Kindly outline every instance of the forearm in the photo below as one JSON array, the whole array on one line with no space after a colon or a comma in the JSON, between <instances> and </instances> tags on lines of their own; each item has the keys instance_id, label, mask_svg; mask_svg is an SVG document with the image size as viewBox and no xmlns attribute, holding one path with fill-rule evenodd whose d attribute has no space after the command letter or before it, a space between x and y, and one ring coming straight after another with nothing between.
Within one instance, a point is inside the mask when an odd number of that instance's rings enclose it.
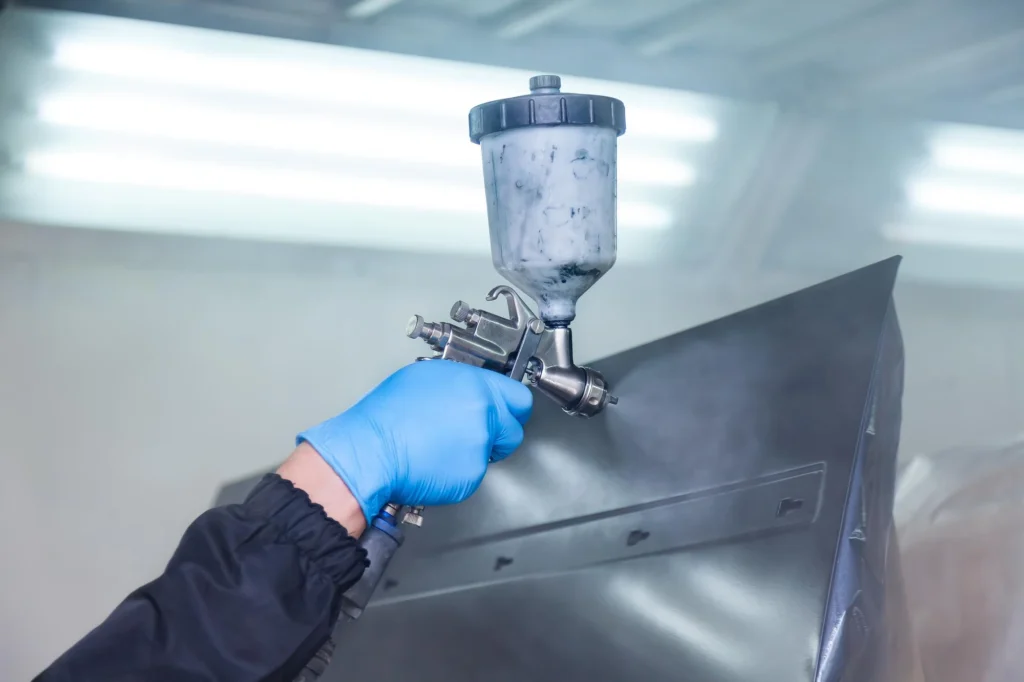
<instances>
[{"instance_id":1,"label":"forearm","mask_svg":"<svg viewBox=\"0 0 1024 682\"><path fill-rule=\"evenodd\" d=\"M338 616L341 594L359 579L365 566L365 554L343 527L289 482L275 475L263 479L244 504L208 510L191 525L162 576L134 592L102 623L36 679L42 682L160 679L169 682L214 679L225 682L288 678L295 675L327 639ZM303 482L314 470L301 454L282 470ZM331 505L335 518L350 518L346 504ZM324 491L311 485L316 496Z\"/></svg>"},{"instance_id":2,"label":"forearm","mask_svg":"<svg viewBox=\"0 0 1024 682\"><path fill-rule=\"evenodd\" d=\"M357 500L343 481L313 448L308 443L302 442L292 454L278 469L276 473L306 493L314 504L319 504L328 516L342 525L353 537L358 538L366 528L366 519Z\"/></svg>"}]
</instances>

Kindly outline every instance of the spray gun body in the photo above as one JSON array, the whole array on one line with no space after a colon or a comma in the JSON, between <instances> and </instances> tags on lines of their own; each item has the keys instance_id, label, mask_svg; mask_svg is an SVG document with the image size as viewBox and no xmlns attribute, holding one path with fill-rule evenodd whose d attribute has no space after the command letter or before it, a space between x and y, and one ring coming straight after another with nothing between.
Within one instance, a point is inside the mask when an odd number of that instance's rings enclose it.
<instances>
[{"instance_id":1,"label":"spray gun body","mask_svg":"<svg viewBox=\"0 0 1024 682\"><path fill-rule=\"evenodd\" d=\"M585 417L594 415L616 400L608 391L602 375L595 370L574 365L571 332L568 326L551 327L535 316L517 292L508 286L500 285L488 293L487 300L492 301L503 295L507 299L509 314L506 318L487 311L472 308L462 301L456 302L451 311L451 318L466 325L462 327L448 323L429 323L414 315L407 329L408 336L425 340L435 353L434 358L457 361L499 372L517 380L526 379L542 393L555 401L569 414Z\"/></svg>"}]
</instances>

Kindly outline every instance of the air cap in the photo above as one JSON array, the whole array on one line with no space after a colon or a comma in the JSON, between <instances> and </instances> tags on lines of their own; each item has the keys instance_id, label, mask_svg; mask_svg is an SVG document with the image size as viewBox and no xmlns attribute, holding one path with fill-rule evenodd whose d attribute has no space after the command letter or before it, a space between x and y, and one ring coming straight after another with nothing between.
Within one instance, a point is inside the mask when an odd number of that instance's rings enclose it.
<instances>
[{"instance_id":1,"label":"air cap","mask_svg":"<svg viewBox=\"0 0 1024 682\"><path fill-rule=\"evenodd\" d=\"M536 75L528 81L532 93L477 105L469 112L469 131L471 142L478 143L486 135L519 128L562 125L603 127L615 130L618 136L625 132L625 106L619 99L603 96L560 92L561 80L557 75Z\"/></svg>"}]
</instances>

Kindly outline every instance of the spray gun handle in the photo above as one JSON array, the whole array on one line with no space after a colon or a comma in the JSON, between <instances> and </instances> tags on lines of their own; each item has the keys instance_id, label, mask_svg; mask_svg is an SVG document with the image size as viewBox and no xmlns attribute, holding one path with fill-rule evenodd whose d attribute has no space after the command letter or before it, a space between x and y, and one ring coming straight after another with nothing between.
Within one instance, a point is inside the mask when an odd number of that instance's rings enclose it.
<instances>
[{"instance_id":1,"label":"spray gun handle","mask_svg":"<svg viewBox=\"0 0 1024 682\"><path fill-rule=\"evenodd\" d=\"M422 507L408 507L403 510L403 506L393 503L388 503L361 535L359 545L366 551L369 564L359 581L342 596L341 609L342 613L351 620L356 620L361 616L382 578L391 560L404 541L402 524L423 525Z\"/></svg>"},{"instance_id":2,"label":"spray gun handle","mask_svg":"<svg viewBox=\"0 0 1024 682\"><path fill-rule=\"evenodd\" d=\"M405 539L401 524L408 523L419 526L423 524L422 507L409 507L403 512L402 506L394 503L388 503L361 535L359 544L366 551L369 564L358 582L341 596L341 617L353 622L362 615L393 557ZM329 639L292 682L314 682L320 678L330 663L335 649L333 638Z\"/></svg>"},{"instance_id":3,"label":"spray gun handle","mask_svg":"<svg viewBox=\"0 0 1024 682\"><path fill-rule=\"evenodd\" d=\"M397 519L403 508L393 503L388 503L361 535L359 544L366 551L369 564L358 582L341 596L341 617L353 622L361 616L382 578L391 560L405 539L400 523L422 525L421 507L413 507L406 511L401 522ZM320 678L330 663L335 649L333 638L329 639L292 682L314 682Z\"/></svg>"},{"instance_id":4,"label":"spray gun handle","mask_svg":"<svg viewBox=\"0 0 1024 682\"><path fill-rule=\"evenodd\" d=\"M395 553L404 541L404 535L397 517L398 510L393 504L388 504L366 529L360 538L359 544L366 551L369 564L358 582L342 595L341 612L352 621L361 616Z\"/></svg>"}]
</instances>

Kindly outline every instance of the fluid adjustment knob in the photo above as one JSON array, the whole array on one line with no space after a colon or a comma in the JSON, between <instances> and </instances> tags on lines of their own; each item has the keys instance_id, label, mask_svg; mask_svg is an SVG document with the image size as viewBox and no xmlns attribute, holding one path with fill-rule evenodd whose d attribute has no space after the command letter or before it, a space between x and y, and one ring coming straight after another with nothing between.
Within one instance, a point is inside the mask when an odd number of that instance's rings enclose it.
<instances>
[{"instance_id":1,"label":"fluid adjustment knob","mask_svg":"<svg viewBox=\"0 0 1024 682\"><path fill-rule=\"evenodd\" d=\"M473 311L472 307L464 301L460 300L454 303L451 309L450 314L452 319L458 322L465 322L469 317Z\"/></svg>"}]
</instances>

